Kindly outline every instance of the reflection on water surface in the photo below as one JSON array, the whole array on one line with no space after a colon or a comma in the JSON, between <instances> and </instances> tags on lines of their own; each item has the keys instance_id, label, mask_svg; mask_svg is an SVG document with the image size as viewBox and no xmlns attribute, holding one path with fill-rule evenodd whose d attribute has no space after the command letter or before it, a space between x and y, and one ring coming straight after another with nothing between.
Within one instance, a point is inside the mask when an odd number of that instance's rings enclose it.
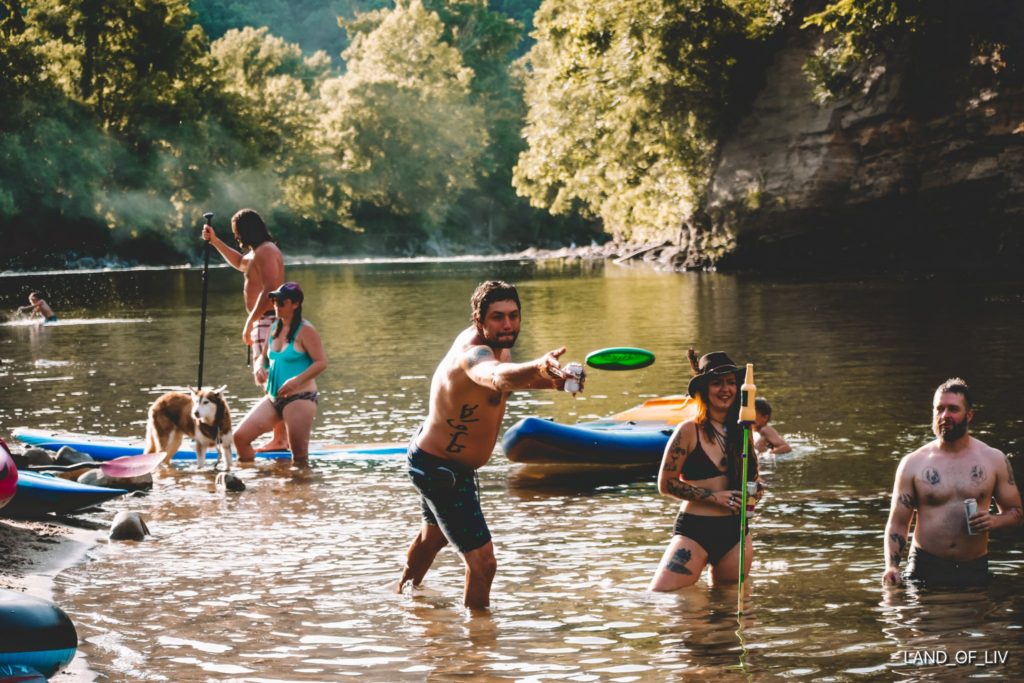
<instances>
[{"instance_id":1,"label":"reflection on water surface","mask_svg":"<svg viewBox=\"0 0 1024 683\"><path fill-rule=\"evenodd\" d=\"M314 438L352 443L406 440L424 417L430 373L468 317L468 297L477 281L498 276L521 284L525 323L516 354L526 359L565 343L571 360L608 345L644 346L659 355L655 366L635 373L591 373L584 397L529 392L512 397L508 422L532 414L570 422L609 415L651 396L680 392L686 379L685 348L721 349L756 364L758 388L775 406L775 424L795 446L794 452L764 463L769 494L755 519L755 561L743 616L737 620L735 588L698 586L676 595L651 595L645 590L670 534L676 506L657 494L652 468L574 471L514 466L499 454L481 472L483 505L497 545L499 567L490 614L470 615L461 608L462 567L454 553L443 551L421 590L400 596L390 592L420 518L399 459L320 463L306 472L275 462L239 468L249 488L239 496L216 490L212 474L182 467L160 474L152 494L118 501L90 518L104 523L122 508L148 514L155 537L143 543L99 544L84 563L58 577L56 598L78 624L82 655L101 681L161 681L512 680L620 681L675 680L962 680L968 676L1010 680L1022 669L1020 540L995 539L990 550L997 582L985 591L955 593L881 589L881 537L897 458L928 440L930 391L949 374L969 377L981 403L975 433L999 448L1018 452L1022 423L1012 376L1024 327L1018 285L966 285L954 291L932 282L791 283L718 275L465 263L292 266L287 274L307 291L305 314L320 330L332 365L320 383L322 398ZM47 288L62 320L129 320L133 323L0 327L0 432L22 426L141 436L147 405L161 391L195 382L200 283L195 271L174 270L3 279L0 293L14 305L28 286ZM232 270L212 270L204 377L212 384L228 384L234 413L240 416L256 398L241 346L240 280ZM977 652L973 663L923 664L914 652Z\"/></svg>"}]
</instances>

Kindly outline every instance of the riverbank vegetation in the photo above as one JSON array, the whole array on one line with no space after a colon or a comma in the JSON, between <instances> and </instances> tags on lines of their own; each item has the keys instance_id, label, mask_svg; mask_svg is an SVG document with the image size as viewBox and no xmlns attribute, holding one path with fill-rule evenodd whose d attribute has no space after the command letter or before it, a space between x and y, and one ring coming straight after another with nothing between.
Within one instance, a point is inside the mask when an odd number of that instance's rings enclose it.
<instances>
[{"instance_id":1,"label":"riverbank vegetation","mask_svg":"<svg viewBox=\"0 0 1024 683\"><path fill-rule=\"evenodd\" d=\"M1013 3L985 0L971 3L874 0L804 3L787 0L546 0L316 0L231 3L221 0L0 0L0 233L5 245L2 268L24 268L110 254L129 261L173 264L196 256L199 215L212 210L223 235L233 210L248 205L261 211L288 252L418 254L500 251L609 239L638 242L673 240L699 210L721 146L763 83L765 66L786 36L797 30L825 36L807 71L823 99L855 91L887 53L908 54L923 75L934 60L948 76L984 68L1018 80L1022 12ZM935 74L921 85L923 101L949 89L949 80Z\"/></svg>"}]
</instances>

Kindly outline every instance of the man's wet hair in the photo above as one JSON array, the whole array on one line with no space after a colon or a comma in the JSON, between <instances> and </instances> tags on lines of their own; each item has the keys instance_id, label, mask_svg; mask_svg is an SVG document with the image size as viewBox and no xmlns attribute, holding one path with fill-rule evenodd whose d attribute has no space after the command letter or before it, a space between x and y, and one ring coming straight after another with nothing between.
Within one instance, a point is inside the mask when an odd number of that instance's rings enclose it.
<instances>
[{"instance_id":1,"label":"man's wet hair","mask_svg":"<svg viewBox=\"0 0 1024 683\"><path fill-rule=\"evenodd\" d=\"M504 281L492 280L479 284L471 298L472 322L482 322L486 315L490 305L495 302L509 300L514 301L521 313L522 308L516 287Z\"/></svg>"},{"instance_id":2,"label":"man's wet hair","mask_svg":"<svg viewBox=\"0 0 1024 683\"><path fill-rule=\"evenodd\" d=\"M756 413L766 416L770 419L772 414L772 409L770 404L766 398L760 397L755 397L755 409Z\"/></svg>"},{"instance_id":3,"label":"man's wet hair","mask_svg":"<svg viewBox=\"0 0 1024 683\"><path fill-rule=\"evenodd\" d=\"M246 208L240 210L232 217L231 222L241 247L255 248L264 242L273 241L264 221L255 210Z\"/></svg>"},{"instance_id":4,"label":"man's wet hair","mask_svg":"<svg viewBox=\"0 0 1024 683\"><path fill-rule=\"evenodd\" d=\"M968 409L973 409L973 401L969 387L965 379L957 377L946 379L936 390L935 394L948 393L955 393L963 396Z\"/></svg>"}]
</instances>

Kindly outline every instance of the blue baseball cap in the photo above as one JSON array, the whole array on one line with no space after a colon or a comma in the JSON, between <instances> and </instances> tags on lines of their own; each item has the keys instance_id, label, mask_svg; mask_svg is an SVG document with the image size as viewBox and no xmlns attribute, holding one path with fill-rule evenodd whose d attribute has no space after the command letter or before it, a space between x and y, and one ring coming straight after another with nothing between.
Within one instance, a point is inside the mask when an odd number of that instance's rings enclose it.
<instances>
[{"instance_id":1,"label":"blue baseball cap","mask_svg":"<svg viewBox=\"0 0 1024 683\"><path fill-rule=\"evenodd\" d=\"M284 299L289 299L296 303L302 303L304 298L301 288L297 282L287 282L268 294L268 296L272 301L279 298Z\"/></svg>"}]
</instances>

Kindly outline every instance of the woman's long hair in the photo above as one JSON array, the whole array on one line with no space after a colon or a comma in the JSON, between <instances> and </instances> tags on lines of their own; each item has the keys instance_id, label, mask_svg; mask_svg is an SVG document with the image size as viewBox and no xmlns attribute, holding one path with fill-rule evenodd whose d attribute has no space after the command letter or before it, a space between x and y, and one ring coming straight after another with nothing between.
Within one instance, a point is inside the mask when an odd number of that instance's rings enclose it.
<instances>
[{"instance_id":1,"label":"woman's long hair","mask_svg":"<svg viewBox=\"0 0 1024 683\"><path fill-rule=\"evenodd\" d=\"M743 426L739 423L740 403L740 393L738 385L735 398L726 415L725 422L726 437L725 442L725 454L727 458L727 469L728 485L730 489L739 490L742 471L742 458L744 435ZM694 419L699 431L703 431L711 444L717 442L716 430L709 417L707 409L709 402L709 385L705 384L697 393L697 413ZM748 481L755 481L758 475L758 459L750 443L748 446L750 462L748 466Z\"/></svg>"},{"instance_id":2,"label":"woman's long hair","mask_svg":"<svg viewBox=\"0 0 1024 683\"><path fill-rule=\"evenodd\" d=\"M300 325L302 324L302 305L298 304L294 310L292 319L287 336L288 343L293 343ZM272 338L277 338L283 326L283 320L277 319L274 324L274 328L272 334Z\"/></svg>"}]
</instances>

